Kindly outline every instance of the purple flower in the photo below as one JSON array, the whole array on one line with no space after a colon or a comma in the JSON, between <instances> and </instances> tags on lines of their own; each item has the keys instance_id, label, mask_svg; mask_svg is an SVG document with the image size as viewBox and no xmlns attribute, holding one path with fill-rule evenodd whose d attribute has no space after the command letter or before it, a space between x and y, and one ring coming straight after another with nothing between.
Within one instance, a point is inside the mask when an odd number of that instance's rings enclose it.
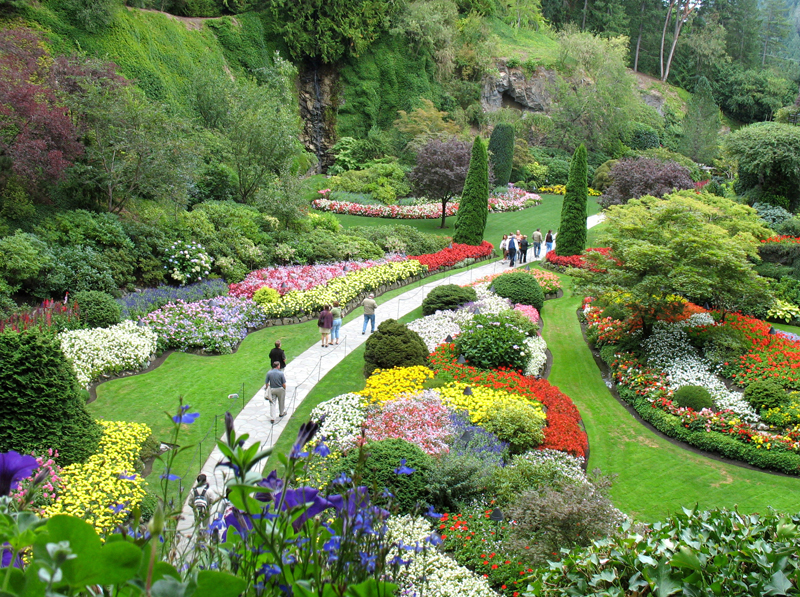
<instances>
[{"instance_id":1,"label":"purple flower","mask_svg":"<svg viewBox=\"0 0 800 597\"><path fill-rule=\"evenodd\" d=\"M166 472L161 475L160 476L161 479L166 479L172 481L180 480L181 478L180 476L172 474L168 472Z\"/></svg>"},{"instance_id":2,"label":"purple flower","mask_svg":"<svg viewBox=\"0 0 800 597\"><path fill-rule=\"evenodd\" d=\"M6 453L0 453L0 495L7 495L18 486L19 481L31 476L32 472L39 466L35 458L29 455L21 455L17 452L12 450Z\"/></svg>"},{"instance_id":3,"label":"purple flower","mask_svg":"<svg viewBox=\"0 0 800 597\"><path fill-rule=\"evenodd\" d=\"M305 511L293 523L294 530L298 531L305 521L327 509L335 506L332 502L320 496L318 489L309 487L303 487L296 489L290 489L285 491L283 495L283 508L289 510L306 506ZM279 497L276 501L278 503L281 501Z\"/></svg>"},{"instance_id":4,"label":"purple flower","mask_svg":"<svg viewBox=\"0 0 800 597\"><path fill-rule=\"evenodd\" d=\"M306 452L302 452L302 448L313 438L319 429L322 421L318 423L313 421L308 421L302 425L298 433L297 438L291 450L289 457L291 459L303 458L309 454Z\"/></svg>"},{"instance_id":5,"label":"purple flower","mask_svg":"<svg viewBox=\"0 0 800 597\"><path fill-rule=\"evenodd\" d=\"M189 413L185 412L191 407L189 405L181 406L180 414L173 417L172 418L173 421L178 424L190 424L194 423L196 419L200 416L200 413Z\"/></svg>"},{"instance_id":6,"label":"purple flower","mask_svg":"<svg viewBox=\"0 0 800 597\"><path fill-rule=\"evenodd\" d=\"M134 480L138 477L135 473L131 475L127 475L123 473L119 475L118 474L118 478L122 480Z\"/></svg>"},{"instance_id":7,"label":"purple flower","mask_svg":"<svg viewBox=\"0 0 800 597\"><path fill-rule=\"evenodd\" d=\"M415 472L415 469L406 466L406 459L401 459L400 463L400 467L394 470L395 474L402 475L410 475Z\"/></svg>"}]
</instances>

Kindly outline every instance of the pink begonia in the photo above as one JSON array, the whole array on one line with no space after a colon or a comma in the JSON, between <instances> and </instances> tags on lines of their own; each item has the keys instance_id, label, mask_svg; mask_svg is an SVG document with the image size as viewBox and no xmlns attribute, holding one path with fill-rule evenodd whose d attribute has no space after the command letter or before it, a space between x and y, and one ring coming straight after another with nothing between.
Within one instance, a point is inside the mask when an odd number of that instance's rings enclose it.
<instances>
[{"instance_id":1,"label":"pink begonia","mask_svg":"<svg viewBox=\"0 0 800 597\"><path fill-rule=\"evenodd\" d=\"M514 305L514 310L522 312L525 315L534 323L538 323L540 319L539 313L537 309L529 305L519 304Z\"/></svg>"},{"instance_id":2,"label":"pink begonia","mask_svg":"<svg viewBox=\"0 0 800 597\"><path fill-rule=\"evenodd\" d=\"M365 435L368 440L377 441L388 439L402 439L419 446L426 454L435 455L449 451L447 440L453 433L449 410L434 391L426 391L415 396L404 396L383 404L369 413L365 425Z\"/></svg>"},{"instance_id":3,"label":"pink begonia","mask_svg":"<svg viewBox=\"0 0 800 597\"><path fill-rule=\"evenodd\" d=\"M328 280L344 276L348 271L356 271L381 265L394 261L402 261L406 258L399 256L394 256L387 259L359 261L344 261L326 265L284 266L261 269L249 273L242 282L231 284L229 290L231 296L242 298L252 298L253 294L259 289L266 286L274 289L283 295L291 291L305 291L320 285L325 284Z\"/></svg>"}]
</instances>

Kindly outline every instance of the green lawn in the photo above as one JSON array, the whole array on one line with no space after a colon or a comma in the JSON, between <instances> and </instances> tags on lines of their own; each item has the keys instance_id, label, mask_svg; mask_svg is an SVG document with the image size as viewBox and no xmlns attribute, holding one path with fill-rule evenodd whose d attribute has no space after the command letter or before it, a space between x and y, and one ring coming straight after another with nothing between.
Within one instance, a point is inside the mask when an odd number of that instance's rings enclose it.
<instances>
[{"instance_id":1,"label":"green lawn","mask_svg":"<svg viewBox=\"0 0 800 597\"><path fill-rule=\"evenodd\" d=\"M530 237L535 228L541 228L544 234L549 229L557 230L559 225L563 196L557 195L542 195L543 202L538 206L520 211L490 214L488 218L484 238L497 247L505 234L512 233L518 229ZM446 229L439 228L442 219L401 220L345 215L337 215L344 228L349 228L357 226L381 226L399 224L412 226L423 232L427 233L453 236L455 216L446 218ZM590 196L588 204L588 214L593 215L599 212L600 208L595 199Z\"/></svg>"},{"instance_id":2,"label":"green lawn","mask_svg":"<svg viewBox=\"0 0 800 597\"><path fill-rule=\"evenodd\" d=\"M201 417L193 424L184 426L180 440L181 444L196 446L180 454L177 458L173 473L185 478L193 478L213 449L217 438L222 435L224 428L223 416L227 410L236 416L242 408L242 397L248 401L263 384L265 374L269 367L267 355L279 338L287 355L287 363L320 340L316 323L312 320L301 324L266 328L248 335L234 355L202 356L178 352L172 353L159 367L147 373L113 380L97 386L97 400L88 405L90 412L97 418L147 423L160 441L168 441L172 428L171 416L176 412L179 396L192 407L190 412L201 412ZM377 302L382 303L410 289L413 285L397 289L377 297ZM157 461L148 479L152 484L157 482L164 467ZM424 279L418 283L426 283L470 268L439 273ZM360 307L344 318L345 323L363 314ZM241 395L239 400L228 400L228 395L235 393ZM471 267L478 267L486 262L480 262Z\"/></svg>"},{"instance_id":3,"label":"green lawn","mask_svg":"<svg viewBox=\"0 0 800 597\"><path fill-rule=\"evenodd\" d=\"M794 326L786 324L778 323L771 323L772 326L783 331L789 332L800 335L800 326Z\"/></svg>"},{"instance_id":4,"label":"green lawn","mask_svg":"<svg viewBox=\"0 0 800 597\"><path fill-rule=\"evenodd\" d=\"M605 473L618 475L611 493L616 506L641 520L652 521L662 518L666 514L697 503L703 508L738 506L741 512L765 512L770 506L782 511L796 512L798 508L797 496L800 489L800 479L784 477L720 462L681 448L660 437L636 420L609 392L582 336L576 315L581 299L572 295L570 277L560 276L566 292L564 298L545 302L542 315L546 323L543 333L555 360L549 380L572 398L580 411L589 437L590 449L589 469L599 468Z\"/></svg>"}]
</instances>

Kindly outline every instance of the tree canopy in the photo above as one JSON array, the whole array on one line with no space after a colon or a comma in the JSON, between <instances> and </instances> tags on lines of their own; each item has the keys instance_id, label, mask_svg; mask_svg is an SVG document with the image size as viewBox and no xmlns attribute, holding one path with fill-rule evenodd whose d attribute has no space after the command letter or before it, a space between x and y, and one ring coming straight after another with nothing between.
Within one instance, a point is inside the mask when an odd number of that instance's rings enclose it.
<instances>
[{"instance_id":1,"label":"tree canopy","mask_svg":"<svg viewBox=\"0 0 800 597\"><path fill-rule=\"evenodd\" d=\"M417 152L416 166L408 176L417 195L440 201L442 208L442 217L441 228L446 228L446 207L449 201L462 192L470 162L471 148L469 143L454 138L445 141L432 139Z\"/></svg>"}]
</instances>

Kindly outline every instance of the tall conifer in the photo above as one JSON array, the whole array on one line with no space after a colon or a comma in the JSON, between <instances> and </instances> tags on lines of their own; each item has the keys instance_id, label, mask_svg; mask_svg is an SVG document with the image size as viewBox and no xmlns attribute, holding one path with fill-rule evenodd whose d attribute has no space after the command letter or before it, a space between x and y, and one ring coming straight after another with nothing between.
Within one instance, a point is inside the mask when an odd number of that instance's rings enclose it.
<instances>
[{"instance_id":1,"label":"tall conifer","mask_svg":"<svg viewBox=\"0 0 800 597\"><path fill-rule=\"evenodd\" d=\"M456 231L453 238L454 242L472 245L480 245L482 241L488 213L489 182L488 177L488 153L486 144L480 137L476 137L474 142L468 171L455 224Z\"/></svg>"},{"instance_id":2,"label":"tall conifer","mask_svg":"<svg viewBox=\"0 0 800 597\"><path fill-rule=\"evenodd\" d=\"M569 256L579 254L586 248L587 228L586 229L588 192L587 169L587 152L585 147L582 143L576 150L572 158L561 214L561 220L556 245L556 253L560 256Z\"/></svg>"},{"instance_id":3,"label":"tall conifer","mask_svg":"<svg viewBox=\"0 0 800 597\"><path fill-rule=\"evenodd\" d=\"M495 181L495 185L499 187L504 187L508 185L513 167L514 139L514 125L501 123L495 126L490 138L488 146L488 150L491 155L490 160L492 164Z\"/></svg>"}]
</instances>

